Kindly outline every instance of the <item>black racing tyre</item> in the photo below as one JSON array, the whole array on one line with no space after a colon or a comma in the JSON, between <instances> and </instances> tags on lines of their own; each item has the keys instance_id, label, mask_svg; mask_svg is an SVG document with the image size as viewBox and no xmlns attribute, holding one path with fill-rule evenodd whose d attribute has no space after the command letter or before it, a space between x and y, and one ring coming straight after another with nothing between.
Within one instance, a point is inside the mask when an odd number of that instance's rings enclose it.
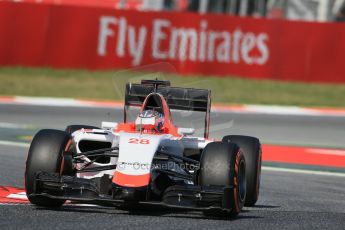
<instances>
[{"instance_id":1,"label":"black racing tyre","mask_svg":"<svg viewBox=\"0 0 345 230\"><path fill-rule=\"evenodd\" d=\"M66 127L65 131L70 134L71 134L76 131L82 129L101 129L99 128L94 126L84 125L70 125Z\"/></svg>"},{"instance_id":2,"label":"black racing tyre","mask_svg":"<svg viewBox=\"0 0 345 230\"><path fill-rule=\"evenodd\" d=\"M71 162L64 162L68 160L71 161L71 158L64 158L63 153L65 151L68 149L71 142L71 136L66 132L58 130L45 129L39 131L34 137L30 146L26 162L25 177L25 187L26 193L30 202L37 205L41 206L52 207L58 207L62 205L66 201L62 200L59 200L42 197L34 197L30 196L34 191L34 185L35 177L37 172L58 173L62 174L65 169L63 168L68 166L73 167ZM71 169L66 171L73 171Z\"/></svg>"},{"instance_id":3,"label":"black racing tyre","mask_svg":"<svg viewBox=\"0 0 345 230\"><path fill-rule=\"evenodd\" d=\"M259 195L260 186L261 172L261 168L262 154L261 145L259 139L254 137L237 135L231 135L223 137L223 142L228 142L237 144L241 149L244 155L246 163L246 170L247 190L247 194L245 204L245 206L254 206L258 199Z\"/></svg>"},{"instance_id":4,"label":"black racing tyre","mask_svg":"<svg viewBox=\"0 0 345 230\"><path fill-rule=\"evenodd\" d=\"M246 190L245 159L241 151L239 151L239 147L235 144L222 142L212 142L205 147L202 153L200 163L200 170L198 178L199 185L204 186L233 186L232 195L226 199L226 203L221 204L232 211L231 212L214 209L216 210L209 210L204 212L205 215L210 216L223 216L234 217L238 215L244 205L246 194Z\"/></svg>"}]
</instances>

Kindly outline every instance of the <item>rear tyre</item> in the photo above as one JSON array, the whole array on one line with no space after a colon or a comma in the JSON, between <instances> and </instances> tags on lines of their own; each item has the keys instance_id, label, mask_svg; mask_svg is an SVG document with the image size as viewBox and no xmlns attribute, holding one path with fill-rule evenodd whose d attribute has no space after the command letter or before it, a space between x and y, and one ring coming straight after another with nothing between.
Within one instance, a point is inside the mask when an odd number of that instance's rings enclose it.
<instances>
[{"instance_id":1,"label":"rear tyre","mask_svg":"<svg viewBox=\"0 0 345 230\"><path fill-rule=\"evenodd\" d=\"M261 174L261 166L262 154L260 141L257 138L248 136L231 135L223 137L223 142L234 143L238 145L242 151L244 155L246 163L246 170L247 190L247 194L245 204L245 206L254 206L258 199L259 195L260 184Z\"/></svg>"},{"instance_id":2,"label":"rear tyre","mask_svg":"<svg viewBox=\"0 0 345 230\"><path fill-rule=\"evenodd\" d=\"M212 142L205 147L202 153L200 163L200 173L198 177L199 185L204 186L233 186L231 193L232 195L223 200L222 207L229 209L232 211L213 210L205 211L204 214L208 216L223 216L234 217L238 215L244 205L246 194L245 160L243 154L239 151L239 147L235 144L222 142Z\"/></svg>"},{"instance_id":3,"label":"rear tyre","mask_svg":"<svg viewBox=\"0 0 345 230\"><path fill-rule=\"evenodd\" d=\"M29 196L34 193L34 186L36 174L37 172L58 173L62 174L65 171L72 171L72 169L65 170L66 167L72 167L71 159L72 158L64 158L63 153L65 151L69 148L71 142L70 141L71 138L69 134L63 131L57 130L46 129L38 132L33 139L29 150L27 159L26 163L25 178L25 190L29 200L32 203L40 206L53 207L58 207L62 205L65 201L41 197Z\"/></svg>"},{"instance_id":4,"label":"rear tyre","mask_svg":"<svg viewBox=\"0 0 345 230\"><path fill-rule=\"evenodd\" d=\"M66 127L65 131L70 134L71 134L78 130L83 129L101 129L99 128L94 126L84 125L70 125Z\"/></svg>"}]
</instances>

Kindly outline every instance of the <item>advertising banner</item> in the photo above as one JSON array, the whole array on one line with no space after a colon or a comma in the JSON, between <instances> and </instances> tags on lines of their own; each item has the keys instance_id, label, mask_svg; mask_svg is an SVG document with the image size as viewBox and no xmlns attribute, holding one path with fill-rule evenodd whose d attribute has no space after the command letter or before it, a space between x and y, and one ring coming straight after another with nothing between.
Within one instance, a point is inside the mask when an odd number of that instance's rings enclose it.
<instances>
[{"instance_id":1,"label":"advertising banner","mask_svg":"<svg viewBox=\"0 0 345 230\"><path fill-rule=\"evenodd\" d=\"M292 22L287 21L233 17L225 15L200 15L192 13L170 12L146 12L88 7L40 4L0 2L0 66L39 66L63 68L108 69L124 69L161 62L167 62L175 66L177 72L183 74L194 74L249 77L248 78L331 83L345 82L343 70L345 43L345 24Z\"/></svg>"}]
</instances>

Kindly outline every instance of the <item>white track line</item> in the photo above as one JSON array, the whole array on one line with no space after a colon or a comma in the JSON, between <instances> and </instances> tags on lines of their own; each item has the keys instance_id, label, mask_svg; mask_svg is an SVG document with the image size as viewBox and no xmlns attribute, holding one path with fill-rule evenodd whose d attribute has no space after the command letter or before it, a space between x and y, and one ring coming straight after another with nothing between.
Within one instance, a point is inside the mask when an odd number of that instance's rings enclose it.
<instances>
[{"instance_id":1,"label":"white track line","mask_svg":"<svg viewBox=\"0 0 345 230\"><path fill-rule=\"evenodd\" d=\"M6 197L7 198L17 199L27 201L27 199L28 201L27 196L25 192L21 192L19 193L11 194Z\"/></svg>"},{"instance_id":2,"label":"white track line","mask_svg":"<svg viewBox=\"0 0 345 230\"><path fill-rule=\"evenodd\" d=\"M41 106L47 106L64 107L68 106L77 107L83 107L83 105L77 100L70 98L60 98L40 97L26 97L18 96L16 97L15 98L15 102L22 104L36 105Z\"/></svg>"},{"instance_id":3,"label":"white track line","mask_svg":"<svg viewBox=\"0 0 345 230\"><path fill-rule=\"evenodd\" d=\"M22 147L27 148L31 145L29 143L25 143L19 142L8 141L0 140L0 145L11 146L18 147Z\"/></svg>"},{"instance_id":4,"label":"white track line","mask_svg":"<svg viewBox=\"0 0 345 230\"><path fill-rule=\"evenodd\" d=\"M307 154L308 153L315 154L327 155L340 156L344 156L345 158L345 150L329 149L321 149L313 148L310 148L306 149Z\"/></svg>"},{"instance_id":5,"label":"white track line","mask_svg":"<svg viewBox=\"0 0 345 230\"><path fill-rule=\"evenodd\" d=\"M262 170L267 171L281 172L294 173L304 174L315 175L328 176L345 177L345 173L329 172L324 171L308 170L299 169L283 168L274 167L262 166Z\"/></svg>"},{"instance_id":6,"label":"white track line","mask_svg":"<svg viewBox=\"0 0 345 230\"><path fill-rule=\"evenodd\" d=\"M15 129L29 129L34 127L32 126L23 124L19 124L4 122L0 122L0 128Z\"/></svg>"}]
</instances>

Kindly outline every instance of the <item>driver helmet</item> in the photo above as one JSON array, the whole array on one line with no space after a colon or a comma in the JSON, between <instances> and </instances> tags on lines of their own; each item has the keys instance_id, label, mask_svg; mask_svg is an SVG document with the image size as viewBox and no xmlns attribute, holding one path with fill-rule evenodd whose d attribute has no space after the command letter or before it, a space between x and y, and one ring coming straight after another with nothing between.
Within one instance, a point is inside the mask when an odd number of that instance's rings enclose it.
<instances>
[{"instance_id":1,"label":"driver helmet","mask_svg":"<svg viewBox=\"0 0 345 230\"><path fill-rule=\"evenodd\" d=\"M143 110L138 116L135 122L136 128L137 130L144 131L152 131L161 132L163 128L164 124L164 115L161 113L157 111L153 110Z\"/></svg>"}]
</instances>

